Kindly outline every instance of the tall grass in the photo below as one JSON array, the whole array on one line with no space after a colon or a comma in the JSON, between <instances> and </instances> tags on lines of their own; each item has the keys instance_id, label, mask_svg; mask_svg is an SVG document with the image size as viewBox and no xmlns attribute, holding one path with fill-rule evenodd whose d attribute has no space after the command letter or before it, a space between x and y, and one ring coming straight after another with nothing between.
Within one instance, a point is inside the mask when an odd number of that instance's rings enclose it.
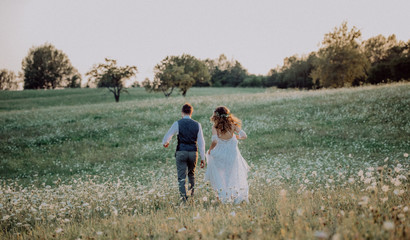
<instances>
[{"instance_id":1,"label":"tall grass","mask_svg":"<svg viewBox=\"0 0 410 240\"><path fill-rule=\"evenodd\" d=\"M395 84L346 89L311 91L279 91L251 89L236 93L234 89L194 89L195 96L165 98L134 90L141 96L118 103L107 102L89 97L89 104L79 98L69 101L59 101L58 95L67 96L72 91L82 96L94 91L89 89L50 91L50 95L37 97L35 92L19 93L14 98L7 94L6 106L0 114L1 129L0 202L0 238L69 239L187 238L312 239L401 239L407 239L410 233L409 209L410 195L408 190L410 131L410 84ZM204 170L198 169L196 196L189 204L180 204L177 191L175 162L173 156L174 141L168 150L161 147L160 140L172 123L180 117L180 108L187 100L195 106L193 118L201 122L209 147L211 127L209 118L215 106L226 105L241 119L248 138L238 146L252 168L249 174L250 204L224 205L218 202L212 188L203 181ZM38 104L48 99L51 103L47 105Z\"/></svg>"}]
</instances>

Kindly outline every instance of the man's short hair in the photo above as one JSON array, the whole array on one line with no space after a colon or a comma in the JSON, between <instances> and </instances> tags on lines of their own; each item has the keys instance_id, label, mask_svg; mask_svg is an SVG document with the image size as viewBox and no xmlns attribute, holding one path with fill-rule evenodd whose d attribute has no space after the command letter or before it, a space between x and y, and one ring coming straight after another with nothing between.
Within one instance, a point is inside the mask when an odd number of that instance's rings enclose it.
<instances>
[{"instance_id":1,"label":"man's short hair","mask_svg":"<svg viewBox=\"0 0 410 240\"><path fill-rule=\"evenodd\" d=\"M182 113L189 115L192 114L193 110L192 104L191 106L189 103L187 103L183 105L182 109Z\"/></svg>"}]
</instances>

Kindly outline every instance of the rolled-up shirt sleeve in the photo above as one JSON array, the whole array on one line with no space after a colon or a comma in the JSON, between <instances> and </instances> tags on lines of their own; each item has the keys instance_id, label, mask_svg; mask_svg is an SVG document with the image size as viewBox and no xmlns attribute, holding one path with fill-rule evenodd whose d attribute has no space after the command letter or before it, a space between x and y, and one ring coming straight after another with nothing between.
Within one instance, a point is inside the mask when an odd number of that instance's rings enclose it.
<instances>
[{"instance_id":1,"label":"rolled-up shirt sleeve","mask_svg":"<svg viewBox=\"0 0 410 240\"><path fill-rule=\"evenodd\" d=\"M179 130L178 126L178 122L174 122L173 124L164 137L162 141L162 145L167 144L165 143L169 143L173 136L174 135L177 133L178 133Z\"/></svg>"},{"instance_id":2,"label":"rolled-up shirt sleeve","mask_svg":"<svg viewBox=\"0 0 410 240\"><path fill-rule=\"evenodd\" d=\"M201 124L197 123L199 124L199 128L197 138L198 149L199 149L201 160L205 160L205 141L203 136L203 132L202 129Z\"/></svg>"}]
</instances>

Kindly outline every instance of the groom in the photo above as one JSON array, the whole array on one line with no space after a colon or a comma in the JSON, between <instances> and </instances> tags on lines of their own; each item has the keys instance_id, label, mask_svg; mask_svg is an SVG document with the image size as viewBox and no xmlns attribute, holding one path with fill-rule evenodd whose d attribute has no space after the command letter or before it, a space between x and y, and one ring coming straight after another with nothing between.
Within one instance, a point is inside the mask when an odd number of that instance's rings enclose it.
<instances>
[{"instance_id":1,"label":"groom","mask_svg":"<svg viewBox=\"0 0 410 240\"><path fill-rule=\"evenodd\" d=\"M191 119L193 108L188 102L182 108L182 118L174 123L164 137L162 143L165 148L169 147L169 143L173 136L173 135L178 134L177 136L178 142L175 155L176 159L177 171L180 195L183 201L187 201L186 187L185 189L186 174L188 171L189 191L191 191L191 197L194 193L195 177L195 171L199 149L201 160L200 168L204 168L205 152L205 143L201 124Z\"/></svg>"}]
</instances>

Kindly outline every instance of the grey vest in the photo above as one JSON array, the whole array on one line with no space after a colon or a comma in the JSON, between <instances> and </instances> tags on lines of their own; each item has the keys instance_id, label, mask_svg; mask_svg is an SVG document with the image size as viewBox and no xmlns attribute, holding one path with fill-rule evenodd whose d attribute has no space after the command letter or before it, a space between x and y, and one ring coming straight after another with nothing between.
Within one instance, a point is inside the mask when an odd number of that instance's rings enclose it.
<instances>
[{"instance_id":1,"label":"grey vest","mask_svg":"<svg viewBox=\"0 0 410 240\"><path fill-rule=\"evenodd\" d=\"M197 145L197 138L199 129L199 125L198 122L188 118L183 118L178 121L178 128L179 130L177 138L178 139L178 143L176 151L196 151L198 150Z\"/></svg>"}]
</instances>

